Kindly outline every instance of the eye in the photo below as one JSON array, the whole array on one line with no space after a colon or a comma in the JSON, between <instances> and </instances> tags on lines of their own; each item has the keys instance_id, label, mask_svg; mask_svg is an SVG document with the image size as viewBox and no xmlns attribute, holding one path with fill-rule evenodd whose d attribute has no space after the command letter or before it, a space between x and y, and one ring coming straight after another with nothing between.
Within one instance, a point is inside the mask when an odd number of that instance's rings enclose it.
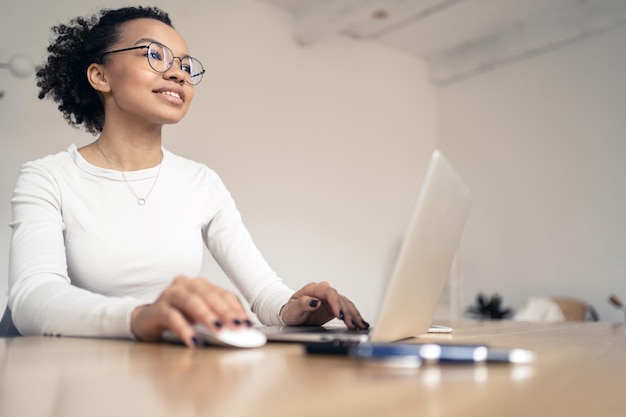
<instances>
[{"instance_id":1,"label":"eye","mask_svg":"<svg viewBox=\"0 0 626 417\"><path fill-rule=\"evenodd\" d=\"M147 48L147 55L150 60L157 61L161 61L165 60L166 55L168 55L166 50L164 46L157 43L151 43Z\"/></svg>"},{"instance_id":2,"label":"eye","mask_svg":"<svg viewBox=\"0 0 626 417\"><path fill-rule=\"evenodd\" d=\"M186 72L190 74L191 74L192 70L191 65L185 64L184 63L181 65L181 69Z\"/></svg>"},{"instance_id":3,"label":"eye","mask_svg":"<svg viewBox=\"0 0 626 417\"><path fill-rule=\"evenodd\" d=\"M162 60L162 55L157 51L150 49L147 54L150 59L157 60Z\"/></svg>"}]
</instances>

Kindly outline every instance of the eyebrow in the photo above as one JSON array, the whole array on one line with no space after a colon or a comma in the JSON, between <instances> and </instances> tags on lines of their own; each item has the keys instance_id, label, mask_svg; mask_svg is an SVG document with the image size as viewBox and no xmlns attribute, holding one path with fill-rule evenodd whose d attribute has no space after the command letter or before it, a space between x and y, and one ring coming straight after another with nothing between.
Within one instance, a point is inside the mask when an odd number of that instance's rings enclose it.
<instances>
[{"instance_id":1,"label":"eyebrow","mask_svg":"<svg viewBox=\"0 0 626 417\"><path fill-rule=\"evenodd\" d=\"M147 43L155 42L163 45L164 44L154 39L150 38L141 38L137 42L136 41L134 45L138 45L142 43L149 42Z\"/></svg>"},{"instance_id":2,"label":"eyebrow","mask_svg":"<svg viewBox=\"0 0 626 417\"><path fill-rule=\"evenodd\" d=\"M153 43L151 42L157 43L164 46L168 46L163 43L155 39L151 38L142 38L135 42L134 46L138 45L142 43ZM190 57L192 56L188 53L186 53L181 56L183 57Z\"/></svg>"}]
</instances>

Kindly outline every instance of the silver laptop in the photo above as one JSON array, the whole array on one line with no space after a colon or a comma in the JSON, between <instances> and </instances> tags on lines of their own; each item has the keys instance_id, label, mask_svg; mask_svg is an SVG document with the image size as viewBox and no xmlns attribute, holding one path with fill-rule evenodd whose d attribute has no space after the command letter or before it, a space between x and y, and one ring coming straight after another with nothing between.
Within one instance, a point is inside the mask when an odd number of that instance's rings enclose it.
<instances>
[{"instance_id":1,"label":"silver laptop","mask_svg":"<svg viewBox=\"0 0 626 417\"><path fill-rule=\"evenodd\" d=\"M393 271L386 283L386 288L379 307L378 316L370 330L349 330L344 327L265 326L260 328L266 335L269 341L298 342L333 341L357 341L390 342L418 336L431 332L449 332L453 329L431 325L438 302L445 286L452 261L459 247L461 235L471 206L471 200L468 188L440 151L436 150L432 155L414 210L413 214Z\"/></svg>"}]
</instances>

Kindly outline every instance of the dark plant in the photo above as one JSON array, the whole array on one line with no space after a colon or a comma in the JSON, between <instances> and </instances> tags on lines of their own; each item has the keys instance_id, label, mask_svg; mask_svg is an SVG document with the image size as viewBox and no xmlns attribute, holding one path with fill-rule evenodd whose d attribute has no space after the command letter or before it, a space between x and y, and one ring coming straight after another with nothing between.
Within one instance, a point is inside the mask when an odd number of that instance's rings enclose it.
<instances>
[{"instance_id":1,"label":"dark plant","mask_svg":"<svg viewBox=\"0 0 626 417\"><path fill-rule=\"evenodd\" d=\"M510 318L514 312L511 308L504 308L502 305L502 298L499 294L495 293L490 297L482 293L478 293L475 304L466 308L466 314L471 318L487 320L495 320Z\"/></svg>"}]
</instances>

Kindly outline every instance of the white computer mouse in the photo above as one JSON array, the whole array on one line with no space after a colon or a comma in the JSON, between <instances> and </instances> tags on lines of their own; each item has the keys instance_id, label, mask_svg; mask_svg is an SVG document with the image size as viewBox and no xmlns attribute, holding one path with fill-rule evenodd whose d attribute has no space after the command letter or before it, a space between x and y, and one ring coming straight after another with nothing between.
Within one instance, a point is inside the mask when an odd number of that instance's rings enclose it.
<instances>
[{"instance_id":1,"label":"white computer mouse","mask_svg":"<svg viewBox=\"0 0 626 417\"><path fill-rule=\"evenodd\" d=\"M264 333L257 329L248 327L241 327L237 329L223 329L217 332L212 332L205 327L197 323L193 327L196 333L197 338L205 344L209 345L239 348L254 348L266 345L267 339ZM168 330L163 333L163 339L170 341L180 341L173 332Z\"/></svg>"},{"instance_id":2,"label":"white computer mouse","mask_svg":"<svg viewBox=\"0 0 626 417\"><path fill-rule=\"evenodd\" d=\"M259 347L265 345L267 341L267 339L264 333L257 329L249 327L242 327L235 329L230 329L226 328L216 332L211 332L201 325L195 325L193 326L200 338L207 344L218 345L241 348L250 348Z\"/></svg>"}]
</instances>

